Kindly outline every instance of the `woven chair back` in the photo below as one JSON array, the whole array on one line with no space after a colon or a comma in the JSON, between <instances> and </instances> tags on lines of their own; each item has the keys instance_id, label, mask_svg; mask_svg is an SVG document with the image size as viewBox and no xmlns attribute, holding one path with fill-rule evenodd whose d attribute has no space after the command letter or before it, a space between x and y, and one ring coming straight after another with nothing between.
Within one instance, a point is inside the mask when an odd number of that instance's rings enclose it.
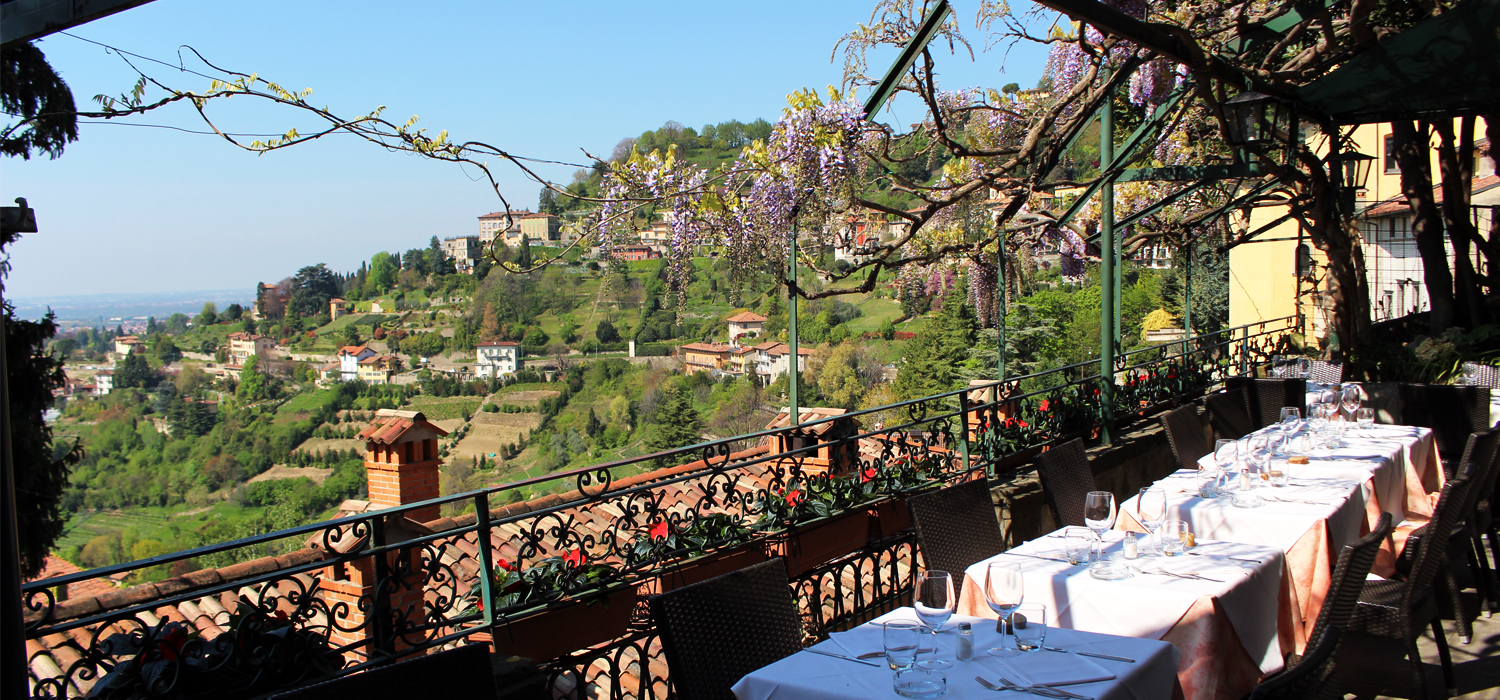
<instances>
[{"instance_id":1,"label":"woven chair back","mask_svg":"<svg viewBox=\"0 0 1500 700\"><path fill-rule=\"evenodd\" d=\"M660 634L675 695L686 700L733 700L732 685L746 674L800 651L802 631L782 558L774 559L664 593L649 599L650 612Z\"/></svg>"},{"instance_id":2,"label":"woven chair back","mask_svg":"<svg viewBox=\"0 0 1500 700\"><path fill-rule=\"evenodd\" d=\"M1330 700L1343 697L1336 671L1336 651L1343 631L1336 627L1328 627L1316 646L1309 646L1300 663L1264 680L1253 689L1247 700Z\"/></svg>"},{"instance_id":3,"label":"woven chair back","mask_svg":"<svg viewBox=\"0 0 1500 700\"><path fill-rule=\"evenodd\" d=\"M1465 475L1447 481L1443 487L1431 519L1426 527L1428 535L1420 538L1410 571L1407 577L1403 600L1403 610L1414 611L1422 601L1432 594L1434 581L1448 561L1451 537L1437 535L1437 533L1451 533L1460 520L1462 507L1466 501L1471 483Z\"/></svg>"},{"instance_id":4,"label":"woven chair back","mask_svg":"<svg viewBox=\"0 0 1500 700\"><path fill-rule=\"evenodd\" d=\"M908 502L926 571L948 571L959 582L969 566L1005 551L1006 547L987 482L983 479L976 479L911 497Z\"/></svg>"},{"instance_id":5,"label":"woven chair back","mask_svg":"<svg viewBox=\"0 0 1500 700\"><path fill-rule=\"evenodd\" d=\"M1175 409L1163 415L1159 419L1166 433L1168 441L1179 469L1197 469L1198 460L1212 451L1201 422L1196 407L1190 404Z\"/></svg>"},{"instance_id":6,"label":"woven chair back","mask_svg":"<svg viewBox=\"0 0 1500 700\"><path fill-rule=\"evenodd\" d=\"M1459 457L1470 434L1490 427L1490 389L1481 387L1412 384L1401 384L1402 414L1408 424L1432 428L1440 455L1449 460Z\"/></svg>"},{"instance_id":7,"label":"woven chair back","mask_svg":"<svg viewBox=\"0 0 1500 700\"><path fill-rule=\"evenodd\" d=\"M1473 362L1466 362L1462 364L1464 375L1474 377L1477 382L1475 386L1491 388L1500 388L1500 369L1495 366Z\"/></svg>"},{"instance_id":8,"label":"woven chair back","mask_svg":"<svg viewBox=\"0 0 1500 700\"><path fill-rule=\"evenodd\" d=\"M1244 391L1239 388L1207 396L1205 400L1212 428L1216 438L1237 440L1253 432L1253 428Z\"/></svg>"},{"instance_id":9,"label":"woven chair back","mask_svg":"<svg viewBox=\"0 0 1500 700\"><path fill-rule=\"evenodd\" d=\"M1390 535L1393 529L1393 516L1389 513L1382 513L1375 528L1368 534L1356 542L1345 546L1340 553L1336 567L1331 578L1331 585L1325 596L1323 605L1307 643L1309 649L1317 645L1323 634L1330 628L1347 629L1381 545Z\"/></svg>"},{"instance_id":10,"label":"woven chair back","mask_svg":"<svg viewBox=\"0 0 1500 700\"><path fill-rule=\"evenodd\" d=\"M1092 470L1081 439L1074 439L1040 454L1034 459L1047 501L1058 527L1069 526L1084 526L1084 504L1086 493L1097 490Z\"/></svg>"},{"instance_id":11,"label":"woven chair back","mask_svg":"<svg viewBox=\"0 0 1500 700\"><path fill-rule=\"evenodd\" d=\"M464 646L423 656L415 656L403 661L274 695L270 700L321 700L325 698L357 698L373 700L405 700L430 694L434 690L433 679L442 678L442 691L445 696L468 698L495 698L497 694L488 644L470 644Z\"/></svg>"},{"instance_id":12,"label":"woven chair back","mask_svg":"<svg viewBox=\"0 0 1500 700\"><path fill-rule=\"evenodd\" d=\"M1317 383L1330 384L1341 383L1343 379L1343 363L1320 360L1312 360L1310 364L1310 380Z\"/></svg>"},{"instance_id":13,"label":"woven chair back","mask_svg":"<svg viewBox=\"0 0 1500 700\"><path fill-rule=\"evenodd\" d=\"M1226 380L1226 388L1232 390L1239 389L1245 392L1247 406L1253 429L1259 429L1279 422L1282 407L1295 407L1305 414L1306 392L1307 381L1302 379L1266 379L1235 377Z\"/></svg>"}]
</instances>

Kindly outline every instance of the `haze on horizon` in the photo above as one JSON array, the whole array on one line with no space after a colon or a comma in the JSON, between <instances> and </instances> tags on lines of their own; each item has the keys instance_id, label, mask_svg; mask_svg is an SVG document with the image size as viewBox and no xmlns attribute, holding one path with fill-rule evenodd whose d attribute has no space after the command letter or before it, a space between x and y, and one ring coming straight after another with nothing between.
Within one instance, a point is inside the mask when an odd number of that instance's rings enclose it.
<instances>
[{"instance_id":1,"label":"haze on horizon","mask_svg":"<svg viewBox=\"0 0 1500 700\"><path fill-rule=\"evenodd\" d=\"M350 117L383 105L397 121L415 113L432 132L447 129L454 140L480 140L528 157L587 164L581 149L605 158L618 141L675 120L687 126L778 117L791 91L840 84L843 60L829 61L836 40L869 18L875 0L834 0L813 4L774 0L703 5L689 2L441 3L415 18L410 5L384 1L354 5L276 0L255 4L161 0L70 30L79 37L163 61L194 67L189 45L220 67L259 75L295 90L312 87L314 102ZM207 129L190 106L182 104L125 121L173 128L80 123L80 138L58 159L0 160L0 199L28 198L41 229L13 246L6 295L30 298L244 288L289 276L300 267L321 262L340 272L351 271L377 251L424 247L430 238L473 234L478 215L503 208L491 190L458 166L390 153L350 136L338 136L257 157L215 137L182 132ZM1030 45L981 53L985 38L972 27L976 0L954 0L955 13L978 58L944 55L939 67L946 88L1035 84L1042 71L1046 49ZM73 36L53 35L38 44L72 89L80 109L92 108L95 95L128 92L137 75L118 55ZM209 108L223 129L272 136L311 123L293 112L232 100ZM535 208L539 186L504 164L491 164L513 208ZM207 80L133 58L149 74L182 89L206 89ZM878 119L899 125L920 114L919 105L896 100ZM575 166L538 166L541 175L566 185ZM894 52L869 56L872 71L885 70Z\"/></svg>"}]
</instances>

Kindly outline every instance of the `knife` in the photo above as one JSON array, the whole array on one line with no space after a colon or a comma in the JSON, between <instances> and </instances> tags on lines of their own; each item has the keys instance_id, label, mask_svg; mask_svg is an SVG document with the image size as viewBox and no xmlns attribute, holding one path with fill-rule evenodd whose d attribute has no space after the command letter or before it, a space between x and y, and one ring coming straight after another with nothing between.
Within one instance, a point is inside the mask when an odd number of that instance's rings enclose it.
<instances>
[{"instance_id":1,"label":"knife","mask_svg":"<svg viewBox=\"0 0 1500 700\"><path fill-rule=\"evenodd\" d=\"M841 659L860 664L879 668L880 664L870 662L839 654L808 648L803 650L803 651Z\"/></svg>"},{"instance_id":2,"label":"knife","mask_svg":"<svg viewBox=\"0 0 1500 700\"><path fill-rule=\"evenodd\" d=\"M1000 553L1003 555L1009 555L1025 557L1048 561L1072 564L1068 560L1064 559L1049 557L1010 551Z\"/></svg>"},{"instance_id":3,"label":"knife","mask_svg":"<svg viewBox=\"0 0 1500 700\"><path fill-rule=\"evenodd\" d=\"M1043 646L1044 650L1062 653L1070 653L1090 657L1129 663L1135 663L1134 659L1090 652L1063 649L1055 647Z\"/></svg>"}]
</instances>

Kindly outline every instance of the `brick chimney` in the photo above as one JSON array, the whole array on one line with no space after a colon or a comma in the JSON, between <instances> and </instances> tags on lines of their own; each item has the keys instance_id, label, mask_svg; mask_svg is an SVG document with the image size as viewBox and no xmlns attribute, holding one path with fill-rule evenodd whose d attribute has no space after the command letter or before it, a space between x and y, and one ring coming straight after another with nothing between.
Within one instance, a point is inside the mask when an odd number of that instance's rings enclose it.
<instances>
[{"instance_id":1,"label":"brick chimney","mask_svg":"<svg viewBox=\"0 0 1500 700\"><path fill-rule=\"evenodd\" d=\"M374 508L385 508L437 498L440 494L437 437L448 435L446 431L427 421L421 412L381 409L376 412L374 421L358 435L367 442L365 461L369 500ZM421 524L441 517L437 506L405 512L407 519Z\"/></svg>"}]
</instances>

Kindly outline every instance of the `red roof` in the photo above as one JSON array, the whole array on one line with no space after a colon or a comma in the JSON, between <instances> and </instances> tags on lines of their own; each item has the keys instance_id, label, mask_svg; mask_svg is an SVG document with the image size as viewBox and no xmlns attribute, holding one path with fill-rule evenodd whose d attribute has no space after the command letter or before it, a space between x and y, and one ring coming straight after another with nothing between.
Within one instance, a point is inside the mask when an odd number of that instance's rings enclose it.
<instances>
[{"instance_id":1,"label":"red roof","mask_svg":"<svg viewBox=\"0 0 1500 700\"><path fill-rule=\"evenodd\" d=\"M341 348L338 354L341 355L357 355L370 350L367 346L362 345L360 346L345 346Z\"/></svg>"},{"instance_id":2,"label":"red roof","mask_svg":"<svg viewBox=\"0 0 1500 700\"><path fill-rule=\"evenodd\" d=\"M93 578L69 584L67 588L67 599L75 599L102 595L115 591L115 587L98 578ZM36 577L26 582L57 577L75 573L82 571L79 567L59 557L50 554L45 557L42 569Z\"/></svg>"},{"instance_id":3,"label":"red roof","mask_svg":"<svg viewBox=\"0 0 1500 700\"><path fill-rule=\"evenodd\" d=\"M767 321L766 317L761 316L752 312L746 311L727 318L727 322L738 323L757 323Z\"/></svg>"},{"instance_id":4,"label":"red roof","mask_svg":"<svg viewBox=\"0 0 1500 700\"><path fill-rule=\"evenodd\" d=\"M1410 213L1410 206L1404 194L1395 198L1371 206L1363 212L1363 217L1383 217ZM1472 179L1470 191L1472 195L1487 191L1500 185L1500 176L1493 175ZM1441 205L1443 199L1442 188L1440 184L1434 187L1434 202Z\"/></svg>"},{"instance_id":5,"label":"red roof","mask_svg":"<svg viewBox=\"0 0 1500 700\"><path fill-rule=\"evenodd\" d=\"M507 216L507 212L493 212L477 217L480 219L502 219ZM509 211L509 215L515 218L521 218L533 214L528 210Z\"/></svg>"},{"instance_id":6,"label":"red roof","mask_svg":"<svg viewBox=\"0 0 1500 700\"><path fill-rule=\"evenodd\" d=\"M496 341L494 342L479 343L476 347L518 347L520 344L516 342L508 341Z\"/></svg>"},{"instance_id":7,"label":"red roof","mask_svg":"<svg viewBox=\"0 0 1500 700\"><path fill-rule=\"evenodd\" d=\"M358 434L359 439L385 444L394 444L407 432L415 428L422 428L433 432L439 436L447 436L448 432L426 420L425 416L419 412L388 409L381 409L376 412L374 421Z\"/></svg>"},{"instance_id":8,"label":"red roof","mask_svg":"<svg viewBox=\"0 0 1500 700\"><path fill-rule=\"evenodd\" d=\"M727 344L711 343L689 343L680 347L685 351L694 351L712 353L729 353L733 348Z\"/></svg>"}]
</instances>

